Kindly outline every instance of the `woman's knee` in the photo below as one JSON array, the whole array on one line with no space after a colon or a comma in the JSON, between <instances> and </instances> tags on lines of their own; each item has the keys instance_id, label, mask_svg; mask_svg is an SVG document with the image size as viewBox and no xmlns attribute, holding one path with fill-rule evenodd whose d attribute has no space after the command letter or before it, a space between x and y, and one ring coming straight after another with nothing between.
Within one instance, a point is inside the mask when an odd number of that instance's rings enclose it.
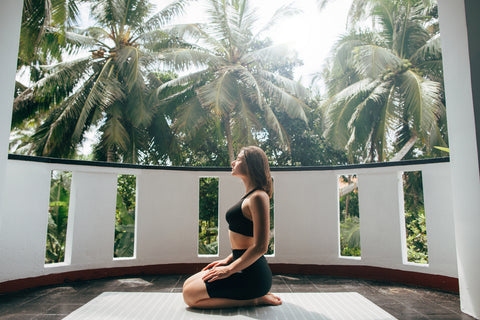
<instances>
[{"instance_id":1,"label":"woman's knee","mask_svg":"<svg viewBox=\"0 0 480 320\"><path fill-rule=\"evenodd\" d=\"M205 299L209 297L206 289L205 285L201 279L192 280L192 281L184 283L183 290L182 292L184 301L189 307L194 307L201 300Z\"/></svg>"},{"instance_id":2,"label":"woman's knee","mask_svg":"<svg viewBox=\"0 0 480 320\"><path fill-rule=\"evenodd\" d=\"M184 283L183 289L182 293L184 301L189 307L192 307L195 303L194 295L193 293L192 286L187 284L188 283Z\"/></svg>"}]
</instances>

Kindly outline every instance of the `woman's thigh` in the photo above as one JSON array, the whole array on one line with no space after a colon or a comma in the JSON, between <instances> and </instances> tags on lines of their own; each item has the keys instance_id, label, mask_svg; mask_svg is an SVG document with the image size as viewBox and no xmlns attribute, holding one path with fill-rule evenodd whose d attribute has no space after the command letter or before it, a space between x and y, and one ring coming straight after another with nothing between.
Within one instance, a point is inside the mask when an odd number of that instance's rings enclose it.
<instances>
[{"instance_id":1,"label":"woman's thigh","mask_svg":"<svg viewBox=\"0 0 480 320\"><path fill-rule=\"evenodd\" d=\"M199 272L186 280L183 287L183 293L184 299L187 304L191 305L201 300L209 298L208 292L207 291L206 286L202 278L205 272Z\"/></svg>"},{"instance_id":2,"label":"woman's thigh","mask_svg":"<svg viewBox=\"0 0 480 320\"><path fill-rule=\"evenodd\" d=\"M186 279L183 286L187 286L191 283L197 280L198 279L200 279L205 275L206 271L201 271L193 275Z\"/></svg>"}]
</instances>

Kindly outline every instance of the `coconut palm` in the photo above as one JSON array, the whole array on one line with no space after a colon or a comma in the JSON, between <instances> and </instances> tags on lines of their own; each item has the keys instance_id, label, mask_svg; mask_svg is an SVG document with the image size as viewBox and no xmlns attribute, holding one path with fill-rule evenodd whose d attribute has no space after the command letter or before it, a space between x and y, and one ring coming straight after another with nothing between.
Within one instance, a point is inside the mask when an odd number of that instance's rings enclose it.
<instances>
[{"instance_id":1,"label":"coconut palm","mask_svg":"<svg viewBox=\"0 0 480 320\"><path fill-rule=\"evenodd\" d=\"M364 161L385 161L388 157L388 152L395 152L404 147L394 159L399 160L414 144L418 138L428 151L434 145L445 145L443 129L444 114L441 56L438 29L434 26L435 17L425 13L436 13L421 0L359 0L353 2L350 13L352 22L368 9L369 15L375 19L376 31L361 31L355 29L340 39L333 50L334 56L325 74L330 97L324 104L327 113L328 125L326 135L339 146L346 147L352 153L361 154Z\"/></svg>"},{"instance_id":2,"label":"coconut palm","mask_svg":"<svg viewBox=\"0 0 480 320\"><path fill-rule=\"evenodd\" d=\"M62 52L74 53L76 47L71 45L66 36L69 30L77 21L79 14L79 10L77 6L78 1L68 0L24 0L22 18L17 66L17 75L23 82L27 81L34 82L38 81L43 75L43 71L38 66L56 62L62 61ZM39 125L41 116L41 110L36 109L36 116L26 121L23 120L33 112L27 108L15 111L12 124L13 130L13 142L11 138L14 152L26 152L30 143L31 129ZM15 97L28 88L21 81L16 81ZM27 147L22 151L22 145Z\"/></svg>"},{"instance_id":3,"label":"coconut palm","mask_svg":"<svg viewBox=\"0 0 480 320\"><path fill-rule=\"evenodd\" d=\"M28 66L34 66L37 64L45 64L52 60L61 61L64 50L73 49L69 44L65 35L69 28L76 24L79 14L79 10L77 5L78 1L70 0L24 0L21 29L19 50L17 67Z\"/></svg>"},{"instance_id":4,"label":"coconut palm","mask_svg":"<svg viewBox=\"0 0 480 320\"><path fill-rule=\"evenodd\" d=\"M300 84L278 73L270 66L287 62L290 55L285 47L270 45L261 38L262 34L284 16L297 12L294 8L287 6L279 9L265 27L261 28L254 9L248 0L205 0L207 23L177 25L173 30L180 38L189 40L192 46L163 53L162 57L168 65L181 70L196 70L160 86L159 93L168 88L177 88L172 95L158 95L161 101L177 100L179 104L173 125L176 131L188 137L193 137L198 130L206 124L214 124L226 141L230 162L235 158L234 150L243 145L255 143L258 135L265 136L267 132L278 136L284 145L288 147L288 140L284 129L277 116L278 111L286 112L290 117L307 121L304 110L306 106L302 100L306 92Z\"/></svg>"},{"instance_id":5,"label":"coconut palm","mask_svg":"<svg viewBox=\"0 0 480 320\"><path fill-rule=\"evenodd\" d=\"M164 116L158 108L147 99L152 86L159 87L158 78L152 74L156 69L154 53L171 45L171 38L160 29L174 17L183 11L189 0L180 0L165 7L157 13L152 15L152 5L146 0L102 0L90 1L91 15L97 25L68 35L80 46L90 48L90 54L82 56L74 60L43 67L46 75L31 87L25 90L14 100L14 116L27 110L31 114L42 108L48 109L48 115L33 137L34 153L38 155L68 157L73 154L77 145L81 143L86 132L93 127L98 127L100 138L96 152L99 160L137 162L141 150L146 150L154 145L161 148L168 137L168 125ZM157 136L166 132L167 136Z\"/></svg>"}]
</instances>

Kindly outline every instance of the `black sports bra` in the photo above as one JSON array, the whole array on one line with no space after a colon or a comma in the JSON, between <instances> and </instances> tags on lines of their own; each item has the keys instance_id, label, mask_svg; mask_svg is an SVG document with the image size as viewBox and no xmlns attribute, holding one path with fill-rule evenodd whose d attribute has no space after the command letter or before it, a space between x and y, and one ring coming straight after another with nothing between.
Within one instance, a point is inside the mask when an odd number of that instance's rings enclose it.
<instances>
[{"instance_id":1,"label":"black sports bra","mask_svg":"<svg viewBox=\"0 0 480 320\"><path fill-rule=\"evenodd\" d=\"M253 237L253 222L244 216L241 208L242 204L246 197L258 189L254 189L248 193L240 199L240 201L229 209L226 213L226 219L229 225L229 230L249 237Z\"/></svg>"}]
</instances>

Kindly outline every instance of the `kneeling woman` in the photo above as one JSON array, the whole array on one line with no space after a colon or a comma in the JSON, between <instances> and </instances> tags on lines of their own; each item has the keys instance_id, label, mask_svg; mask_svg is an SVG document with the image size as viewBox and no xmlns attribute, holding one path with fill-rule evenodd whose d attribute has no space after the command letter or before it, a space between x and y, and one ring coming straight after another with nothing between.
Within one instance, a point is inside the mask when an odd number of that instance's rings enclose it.
<instances>
[{"instance_id":1,"label":"kneeling woman","mask_svg":"<svg viewBox=\"0 0 480 320\"><path fill-rule=\"evenodd\" d=\"M185 281L183 288L183 296L187 305L194 308L219 308L260 305L281 305L281 300L269 292L272 282L272 274L264 256L268 248L270 223L269 218L269 205L272 192L272 181L268 161L266 156L262 149L253 146L244 148L240 152L236 160L232 162L232 175L241 178L246 188L246 192L239 202L227 211L226 218L229 225L229 234L232 250L232 254L225 259L213 262L208 265L200 272L192 276Z\"/></svg>"}]
</instances>

